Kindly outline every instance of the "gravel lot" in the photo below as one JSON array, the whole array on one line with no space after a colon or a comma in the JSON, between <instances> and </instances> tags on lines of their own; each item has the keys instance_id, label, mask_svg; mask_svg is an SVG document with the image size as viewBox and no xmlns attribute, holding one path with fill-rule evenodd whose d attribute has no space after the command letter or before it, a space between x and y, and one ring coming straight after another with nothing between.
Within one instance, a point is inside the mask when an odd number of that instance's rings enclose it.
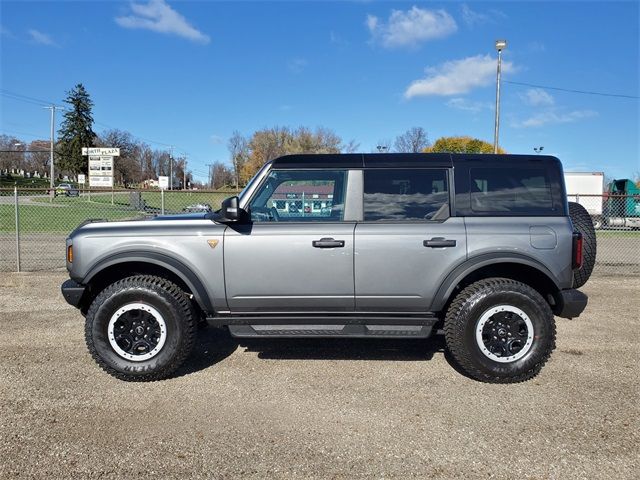
<instances>
[{"instance_id":1,"label":"gravel lot","mask_svg":"<svg viewBox=\"0 0 640 480\"><path fill-rule=\"evenodd\" d=\"M594 277L584 289L591 297L587 312L577 321L558 319L558 348L538 378L520 385L484 385L464 377L449 364L439 337L428 341L254 341L239 345L219 330L203 327L195 354L174 379L148 384L129 384L111 378L94 364L84 345L82 316L63 302L59 289L65 273L3 274L0 284L0 478L136 478L141 476L211 478L455 478L546 479L637 478L639 451L638 362L640 295L640 278Z\"/></svg>"}]
</instances>

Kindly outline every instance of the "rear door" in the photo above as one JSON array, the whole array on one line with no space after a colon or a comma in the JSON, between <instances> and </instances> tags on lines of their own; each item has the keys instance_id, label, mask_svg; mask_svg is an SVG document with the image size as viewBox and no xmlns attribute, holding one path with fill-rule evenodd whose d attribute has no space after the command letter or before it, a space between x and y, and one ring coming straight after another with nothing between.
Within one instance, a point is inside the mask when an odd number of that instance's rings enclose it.
<instances>
[{"instance_id":1,"label":"rear door","mask_svg":"<svg viewBox=\"0 0 640 480\"><path fill-rule=\"evenodd\" d=\"M448 168L377 168L364 170L363 222L357 224L355 235L355 305L357 311L378 311L383 312L404 311L423 312L427 310L444 278L456 265L465 261L467 252L464 219L450 216L450 185Z\"/></svg>"}]
</instances>

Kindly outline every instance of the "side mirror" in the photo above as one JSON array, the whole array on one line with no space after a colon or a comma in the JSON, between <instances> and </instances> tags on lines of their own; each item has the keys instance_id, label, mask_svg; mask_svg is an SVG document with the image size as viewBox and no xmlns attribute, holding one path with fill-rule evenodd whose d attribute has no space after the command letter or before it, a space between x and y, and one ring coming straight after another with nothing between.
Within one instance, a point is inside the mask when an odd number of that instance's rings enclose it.
<instances>
[{"instance_id":1,"label":"side mirror","mask_svg":"<svg viewBox=\"0 0 640 480\"><path fill-rule=\"evenodd\" d=\"M238 222L245 218L246 212L239 207L239 199L237 196L233 196L226 199L222 202L220 212L219 210L220 222Z\"/></svg>"}]
</instances>

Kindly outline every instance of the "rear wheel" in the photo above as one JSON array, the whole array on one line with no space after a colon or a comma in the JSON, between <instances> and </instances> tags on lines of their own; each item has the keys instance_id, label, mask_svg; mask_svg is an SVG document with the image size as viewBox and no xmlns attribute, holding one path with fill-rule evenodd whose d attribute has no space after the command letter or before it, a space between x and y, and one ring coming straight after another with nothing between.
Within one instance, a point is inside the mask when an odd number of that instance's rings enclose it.
<instances>
[{"instance_id":1,"label":"rear wheel","mask_svg":"<svg viewBox=\"0 0 640 480\"><path fill-rule=\"evenodd\" d=\"M555 347L555 321L549 305L537 291L523 283L503 278L493 278L479 281L467 287L457 295L446 314L444 330L447 346L454 359L464 372L474 379L492 383L514 383L527 380L537 375Z\"/></svg>"},{"instance_id":2,"label":"rear wheel","mask_svg":"<svg viewBox=\"0 0 640 480\"><path fill-rule=\"evenodd\" d=\"M597 249L597 240L593 221L589 213L581 204L573 202L569 202L569 213L574 229L582 234L583 242L583 250L582 254L583 262L582 267L574 271L574 280L573 284L574 288L578 288L584 285L590 277L595 265Z\"/></svg>"},{"instance_id":3,"label":"rear wheel","mask_svg":"<svg viewBox=\"0 0 640 480\"><path fill-rule=\"evenodd\" d=\"M164 279L152 276L132 276L114 283L101 292L92 303L86 315L85 338L89 349L95 361L108 373L120 379L130 381L143 381L156 380L167 377L181 365L192 349L197 321L190 300L176 285Z\"/></svg>"}]
</instances>

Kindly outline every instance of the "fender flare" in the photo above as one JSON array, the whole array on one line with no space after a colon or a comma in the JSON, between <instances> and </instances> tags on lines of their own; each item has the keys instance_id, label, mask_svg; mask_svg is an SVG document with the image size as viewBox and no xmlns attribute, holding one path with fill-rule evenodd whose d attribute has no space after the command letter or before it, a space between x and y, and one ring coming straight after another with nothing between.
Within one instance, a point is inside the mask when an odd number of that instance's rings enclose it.
<instances>
[{"instance_id":1,"label":"fender flare","mask_svg":"<svg viewBox=\"0 0 640 480\"><path fill-rule=\"evenodd\" d=\"M547 267L537 260L522 254L514 253L503 252L499 253L492 253L482 254L468 259L456 267L447 275L436 293L431 306L430 311L440 311L444 308L454 289L465 277L483 267L494 264L507 263L515 263L534 268L544 275L553 283L557 290L561 290L559 281L555 276Z\"/></svg>"},{"instance_id":2,"label":"fender flare","mask_svg":"<svg viewBox=\"0 0 640 480\"><path fill-rule=\"evenodd\" d=\"M203 311L208 312L215 312L208 294L201 279L188 267L175 258L159 252L133 251L129 252L121 252L99 260L92 265L80 283L89 284L94 277L107 268L119 264L123 264L131 262L145 263L150 264L164 268L170 271L181 279L193 294L196 301Z\"/></svg>"}]
</instances>

